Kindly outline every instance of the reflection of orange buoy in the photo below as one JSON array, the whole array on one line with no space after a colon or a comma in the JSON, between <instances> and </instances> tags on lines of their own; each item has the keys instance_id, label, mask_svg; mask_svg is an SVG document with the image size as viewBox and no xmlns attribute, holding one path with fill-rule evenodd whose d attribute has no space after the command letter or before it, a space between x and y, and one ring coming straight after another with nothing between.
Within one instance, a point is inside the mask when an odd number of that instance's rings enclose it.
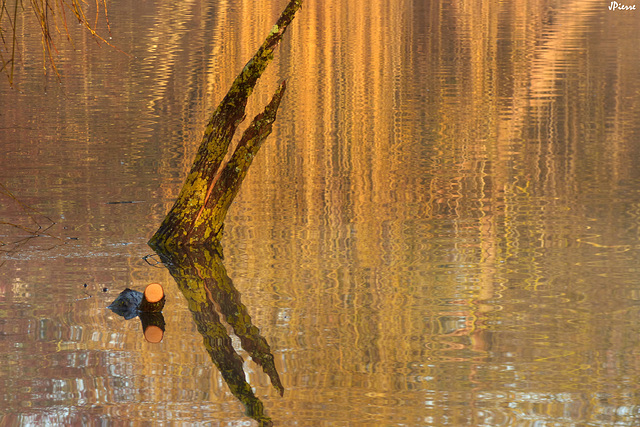
<instances>
[{"instance_id":1,"label":"reflection of orange buoy","mask_svg":"<svg viewBox=\"0 0 640 427\"><path fill-rule=\"evenodd\" d=\"M143 295L143 299L140 304L139 311L144 312L158 312L162 310L164 306L165 302L165 296L164 291L161 285L157 283L150 283L145 289Z\"/></svg>"},{"instance_id":2,"label":"reflection of orange buoy","mask_svg":"<svg viewBox=\"0 0 640 427\"><path fill-rule=\"evenodd\" d=\"M146 340L150 343L158 343L162 341L164 332L159 326L152 325L147 327L144 331L144 336Z\"/></svg>"},{"instance_id":3,"label":"reflection of orange buoy","mask_svg":"<svg viewBox=\"0 0 640 427\"><path fill-rule=\"evenodd\" d=\"M164 318L161 312L140 312L139 315L142 325L144 336L147 342L152 343L158 343L162 341L165 329L165 323Z\"/></svg>"}]
</instances>

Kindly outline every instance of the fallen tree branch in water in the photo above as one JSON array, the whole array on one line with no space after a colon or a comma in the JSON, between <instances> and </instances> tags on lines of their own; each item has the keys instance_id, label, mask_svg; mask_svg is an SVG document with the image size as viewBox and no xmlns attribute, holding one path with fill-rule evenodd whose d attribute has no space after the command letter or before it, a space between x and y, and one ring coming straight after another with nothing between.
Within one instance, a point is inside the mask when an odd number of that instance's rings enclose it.
<instances>
[{"instance_id":1,"label":"fallen tree branch in water","mask_svg":"<svg viewBox=\"0 0 640 427\"><path fill-rule=\"evenodd\" d=\"M284 81L279 87L264 112L256 116L238 144L232 157L221 172L216 176L210 185L205 200L192 225L187 236L202 236L206 239L221 237L224 218L243 181L254 158L264 141L272 130L272 125L276 118L276 114L286 86Z\"/></svg>"},{"instance_id":2,"label":"fallen tree branch in water","mask_svg":"<svg viewBox=\"0 0 640 427\"><path fill-rule=\"evenodd\" d=\"M252 161L262 143L270 133L285 87L284 83L277 89L271 101L265 108L264 112L256 116L244 134L230 161L223 167L223 161L229 151L229 146L238 126L244 119L247 102L258 80L272 60L275 49L280 42L284 33L302 4L302 0L291 0L261 46L236 78L228 92L211 117L190 172L175 203L159 228L149 242L152 247L169 246L211 245L218 247L227 210L236 195Z\"/></svg>"}]
</instances>

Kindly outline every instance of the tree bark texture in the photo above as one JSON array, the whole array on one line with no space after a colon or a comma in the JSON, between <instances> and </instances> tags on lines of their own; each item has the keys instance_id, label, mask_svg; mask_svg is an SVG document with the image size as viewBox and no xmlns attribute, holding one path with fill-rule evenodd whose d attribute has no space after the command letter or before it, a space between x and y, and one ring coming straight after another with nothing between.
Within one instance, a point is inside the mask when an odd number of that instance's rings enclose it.
<instances>
[{"instance_id":1,"label":"tree bark texture","mask_svg":"<svg viewBox=\"0 0 640 427\"><path fill-rule=\"evenodd\" d=\"M278 87L272 99L261 114L257 115L244 133L229 162L223 166L232 139L238 126L244 119L247 102L259 78L273 58L274 51L295 14L302 4L302 0L291 0L270 32L262 45L236 78L228 92L210 118L190 172L174 205L149 243L152 247L164 246L166 247L200 245L212 245L217 248L221 237L224 218L250 166L262 143L271 132L278 108L286 87L284 82Z\"/></svg>"}]
</instances>

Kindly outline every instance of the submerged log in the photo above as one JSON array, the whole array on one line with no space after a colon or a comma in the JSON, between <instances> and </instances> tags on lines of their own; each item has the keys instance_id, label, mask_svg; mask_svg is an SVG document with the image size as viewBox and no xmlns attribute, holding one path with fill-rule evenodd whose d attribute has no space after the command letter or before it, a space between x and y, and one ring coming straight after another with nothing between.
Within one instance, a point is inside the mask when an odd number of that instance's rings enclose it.
<instances>
[{"instance_id":1,"label":"submerged log","mask_svg":"<svg viewBox=\"0 0 640 427\"><path fill-rule=\"evenodd\" d=\"M262 143L271 132L278 108L285 89L284 82L279 86L270 102L262 113L255 117L249 127L245 132L227 164L223 166L223 161L228 154L231 141L239 124L244 120L247 102L259 78L273 58L274 51L295 14L302 4L302 0L291 0L270 32L262 45L236 78L228 92L210 118L190 172L175 203L159 228L149 242L152 247L171 247L197 245L211 245L218 249L226 213Z\"/></svg>"}]
</instances>

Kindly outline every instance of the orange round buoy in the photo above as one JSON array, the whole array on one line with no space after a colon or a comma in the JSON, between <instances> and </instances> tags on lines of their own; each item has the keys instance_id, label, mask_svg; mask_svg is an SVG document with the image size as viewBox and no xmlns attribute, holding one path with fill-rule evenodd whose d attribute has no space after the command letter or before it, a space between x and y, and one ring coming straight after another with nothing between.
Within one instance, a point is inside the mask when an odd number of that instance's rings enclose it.
<instances>
[{"instance_id":1,"label":"orange round buoy","mask_svg":"<svg viewBox=\"0 0 640 427\"><path fill-rule=\"evenodd\" d=\"M147 327L144 331L144 336L146 340L150 343L158 343L162 341L164 332L160 327L153 325Z\"/></svg>"},{"instance_id":2,"label":"orange round buoy","mask_svg":"<svg viewBox=\"0 0 640 427\"><path fill-rule=\"evenodd\" d=\"M151 303L155 303L161 300L164 296L164 291L161 285L157 283L151 283L146 287L144 292L144 296L147 301Z\"/></svg>"}]
</instances>

